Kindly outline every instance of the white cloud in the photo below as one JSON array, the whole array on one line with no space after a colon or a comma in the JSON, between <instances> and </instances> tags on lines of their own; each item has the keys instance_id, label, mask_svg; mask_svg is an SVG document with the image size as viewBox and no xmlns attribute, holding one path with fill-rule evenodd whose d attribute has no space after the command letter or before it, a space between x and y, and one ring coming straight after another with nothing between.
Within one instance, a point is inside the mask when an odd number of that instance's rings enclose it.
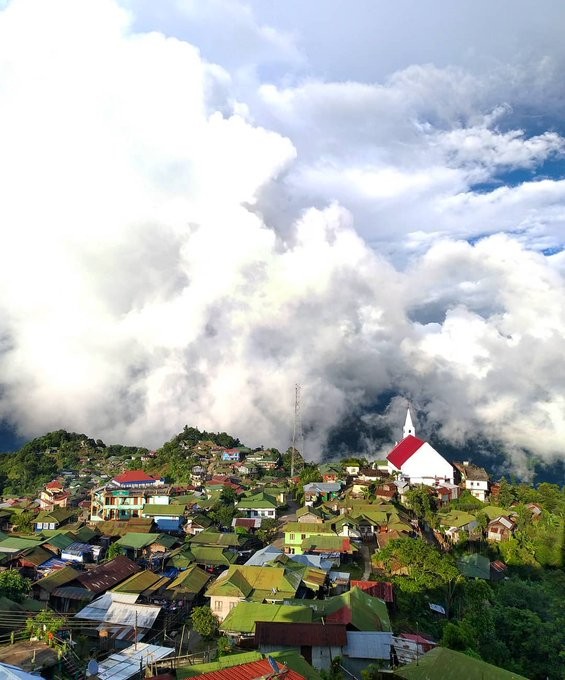
<instances>
[{"instance_id":1,"label":"white cloud","mask_svg":"<svg viewBox=\"0 0 565 680\"><path fill-rule=\"evenodd\" d=\"M528 132L504 123L515 114L504 98L495 101L493 83L463 68L413 65L378 83L326 82L313 77L293 86L260 72L267 63L292 64L291 82L304 65L294 36L256 21L251 10L234 3L213 2L221 17L202 42L227 31L226 21L249 39L248 49L210 63L199 49L180 38L138 29L139 19L110 0L14 0L0 15L0 213L3 266L0 272L1 388L0 414L28 435L63 426L110 440L158 445L188 424L231 431L252 444L288 445L294 383L304 384L304 419L310 430L306 453L317 456L330 429L352 410L365 408L390 391L413 399L429 423L440 423L446 436L457 442L478 433L502 441L510 453L529 447L548 459L560 454L565 425L561 360L565 324L563 258L535 253L564 240L563 181L547 179L478 193L476 182L496 182L500 171L532 169L563 154L563 138L553 131ZM187 1L160 22L187 15L203 31L213 23L208 10Z\"/></svg>"}]
</instances>

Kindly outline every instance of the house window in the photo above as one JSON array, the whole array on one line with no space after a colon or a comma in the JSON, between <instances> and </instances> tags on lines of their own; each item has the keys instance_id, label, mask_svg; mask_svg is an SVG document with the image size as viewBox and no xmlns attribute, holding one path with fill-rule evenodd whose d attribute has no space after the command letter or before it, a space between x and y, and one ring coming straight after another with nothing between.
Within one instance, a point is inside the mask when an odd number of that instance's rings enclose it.
<instances>
[{"instance_id":1,"label":"house window","mask_svg":"<svg viewBox=\"0 0 565 680\"><path fill-rule=\"evenodd\" d=\"M215 600L214 603L214 609L217 611L221 611L223 608L223 602L220 600Z\"/></svg>"},{"instance_id":2,"label":"house window","mask_svg":"<svg viewBox=\"0 0 565 680\"><path fill-rule=\"evenodd\" d=\"M291 533L289 537L290 542L291 541L295 541L295 534L293 533Z\"/></svg>"},{"instance_id":3,"label":"house window","mask_svg":"<svg viewBox=\"0 0 565 680\"><path fill-rule=\"evenodd\" d=\"M301 534L301 538L303 541L306 537L306 534Z\"/></svg>"}]
</instances>

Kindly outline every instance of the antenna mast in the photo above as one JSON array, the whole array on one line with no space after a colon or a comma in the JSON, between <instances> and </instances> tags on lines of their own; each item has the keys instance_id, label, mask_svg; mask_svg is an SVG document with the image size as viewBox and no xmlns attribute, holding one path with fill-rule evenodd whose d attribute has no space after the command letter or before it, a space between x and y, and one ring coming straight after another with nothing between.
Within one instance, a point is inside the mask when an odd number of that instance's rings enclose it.
<instances>
[{"instance_id":1,"label":"antenna mast","mask_svg":"<svg viewBox=\"0 0 565 680\"><path fill-rule=\"evenodd\" d=\"M296 442L298 434L302 435L302 430L300 420L300 395L301 387L299 384L295 384L295 401L294 410L293 433L292 441L291 462L291 479L294 478L295 468L295 458Z\"/></svg>"}]
</instances>

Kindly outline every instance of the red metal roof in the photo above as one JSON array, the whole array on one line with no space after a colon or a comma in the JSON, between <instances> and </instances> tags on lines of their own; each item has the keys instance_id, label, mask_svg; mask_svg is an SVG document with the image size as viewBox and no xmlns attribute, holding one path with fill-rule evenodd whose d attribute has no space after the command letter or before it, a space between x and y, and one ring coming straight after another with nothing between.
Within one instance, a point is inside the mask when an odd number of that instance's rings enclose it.
<instances>
[{"instance_id":1,"label":"red metal roof","mask_svg":"<svg viewBox=\"0 0 565 680\"><path fill-rule=\"evenodd\" d=\"M327 615L326 620L328 624L342 624L347 625L352 622L352 612L351 607L345 606L332 613Z\"/></svg>"},{"instance_id":2,"label":"red metal roof","mask_svg":"<svg viewBox=\"0 0 565 680\"><path fill-rule=\"evenodd\" d=\"M387 460L393 464L396 468L400 469L405 462L422 446L425 442L412 435L408 435L398 444L394 448L387 456Z\"/></svg>"},{"instance_id":3,"label":"red metal roof","mask_svg":"<svg viewBox=\"0 0 565 680\"><path fill-rule=\"evenodd\" d=\"M148 482L157 481L157 479L146 473L142 470L131 470L123 473L113 478L118 483Z\"/></svg>"},{"instance_id":4,"label":"red metal roof","mask_svg":"<svg viewBox=\"0 0 565 680\"><path fill-rule=\"evenodd\" d=\"M393 584L388 582L351 580L351 588L358 587L370 595L383 600L388 603L394 602Z\"/></svg>"},{"instance_id":5,"label":"red metal roof","mask_svg":"<svg viewBox=\"0 0 565 680\"><path fill-rule=\"evenodd\" d=\"M63 487L62 483L58 480L54 480L46 484L46 489L54 489L58 488L62 489Z\"/></svg>"},{"instance_id":6,"label":"red metal roof","mask_svg":"<svg viewBox=\"0 0 565 680\"><path fill-rule=\"evenodd\" d=\"M261 677L273 675L273 670L267 659L256 661L202 674L198 676L198 680L254 680ZM277 662L281 672L278 676L282 680L305 680L304 676L291 669L279 662Z\"/></svg>"},{"instance_id":7,"label":"red metal roof","mask_svg":"<svg viewBox=\"0 0 565 680\"><path fill-rule=\"evenodd\" d=\"M336 646L341 647L347 645L346 625L340 624L273 622L267 622L257 621L255 629L255 645L295 646Z\"/></svg>"}]
</instances>

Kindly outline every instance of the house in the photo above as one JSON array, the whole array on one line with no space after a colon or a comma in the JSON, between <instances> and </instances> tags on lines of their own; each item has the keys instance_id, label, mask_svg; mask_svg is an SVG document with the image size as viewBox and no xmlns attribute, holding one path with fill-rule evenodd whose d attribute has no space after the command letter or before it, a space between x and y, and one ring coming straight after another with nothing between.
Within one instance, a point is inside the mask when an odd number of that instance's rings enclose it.
<instances>
[{"instance_id":1,"label":"house","mask_svg":"<svg viewBox=\"0 0 565 680\"><path fill-rule=\"evenodd\" d=\"M165 534L147 533L139 533L129 532L117 541L115 545L118 545L137 558L143 555L147 557L157 553L165 553L178 542L174 537Z\"/></svg>"},{"instance_id":2,"label":"house","mask_svg":"<svg viewBox=\"0 0 565 680\"><path fill-rule=\"evenodd\" d=\"M280 463L280 458L278 454L270 450L258 450L260 451L251 452L246 455L245 460L247 464L252 464L260 468L269 470L277 468Z\"/></svg>"},{"instance_id":3,"label":"house","mask_svg":"<svg viewBox=\"0 0 565 680\"><path fill-rule=\"evenodd\" d=\"M260 678L266 678L279 677L288 680L318 680L318 673L313 678L314 669L310 670L304 660L298 661L301 672L294 670L290 659L286 658L277 661L272 658L261 658L249 662L249 655L245 655L245 660L240 663L231 654L229 667L226 667L225 658L215 664L208 664L206 668L213 667L208 672L198 673L198 677L202 680L239 680L256 680Z\"/></svg>"},{"instance_id":4,"label":"house","mask_svg":"<svg viewBox=\"0 0 565 680\"><path fill-rule=\"evenodd\" d=\"M458 485L447 482L444 482L429 488L437 500L438 506L441 507L449 502L458 498L460 489Z\"/></svg>"},{"instance_id":5,"label":"house","mask_svg":"<svg viewBox=\"0 0 565 680\"><path fill-rule=\"evenodd\" d=\"M70 493L64 490L64 486L63 483L56 479L46 484L45 488L40 493L40 509L50 511L56 507L66 508L69 505Z\"/></svg>"},{"instance_id":6,"label":"house","mask_svg":"<svg viewBox=\"0 0 565 680\"><path fill-rule=\"evenodd\" d=\"M51 573L36 581L32 585L33 596L41 602L49 602L54 591L58 588L65 585L73 581L82 573L70 566L65 566L51 572Z\"/></svg>"},{"instance_id":7,"label":"house","mask_svg":"<svg viewBox=\"0 0 565 680\"><path fill-rule=\"evenodd\" d=\"M162 593L163 597L175 601L183 600L191 602L203 593L204 589L212 577L212 575L196 565L192 565L187 569L179 573L177 577L168 584Z\"/></svg>"},{"instance_id":8,"label":"house","mask_svg":"<svg viewBox=\"0 0 565 680\"><path fill-rule=\"evenodd\" d=\"M306 506L312 505L316 501L320 500L324 502L338 497L341 492L341 483L337 482L313 482L304 485L304 501Z\"/></svg>"},{"instance_id":9,"label":"house","mask_svg":"<svg viewBox=\"0 0 565 680\"><path fill-rule=\"evenodd\" d=\"M275 519L277 509L279 505L276 499L272 496L264 492L259 493L251 496L243 497L237 500L236 505L237 510L245 513L246 517L253 518L257 517Z\"/></svg>"},{"instance_id":10,"label":"house","mask_svg":"<svg viewBox=\"0 0 565 680\"><path fill-rule=\"evenodd\" d=\"M438 515L440 529L451 542L456 543L466 534L468 535L478 528L478 523L475 517L468 513L461 511L454 511L447 513Z\"/></svg>"},{"instance_id":11,"label":"house","mask_svg":"<svg viewBox=\"0 0 565 680\"><path fill-rule=\"evenodd\" d=\"M342 478L343 474L341 466L332 464L323 464L319 466L319 471L322 476L323 482L337 482Z\"/></svg>"},{"instance_id":12,"label":"house","mask_svg":"<svg viewBox=\"0 0 565 680\"><path fill-rule=\"evenodd\" d=\"M224 462L241 462L241 451L237 448L233 448L231 449L224 449L221 453L221 460Z\"/></svg>"},{"instance_id":13,"label":"house","mask_svg":"<svg viewBox=\"0 0 565 680\"><path fill-rule=\"evenodd\" d=\"M319 670L330 670L334 658L343 656L343 649L347 644L347 632L345 624L327 624L319 622L300 623L296 622L287 622L257 621L255 627L255 644L261 653L267 654L288 649L298 649L305 660Z\"/></svg>"},{"instance_id":14,"label":"house","mask_svg":"<svg viewBox=\"0 0 565 680\"><path fill-rule=\"evenodd\" d=\"M393 584L389 582L374 581L351 580L351 588L357 587L372 596L382 600L388 604L394 604L394 589Z\"/></svg>"},{"instance_id":15,"label":"house","mask_svg":"<svg viewBox=\"0 0 565 680\"><path fill-rule=\"evenodd\" d=\"M332 536L337 537L335 530L328 524L297 522L289 522L283 527L284 537L284 552L291 555L304 553L303 542L307 539L314 538L318 539L322 536Z\"/></svg>"},{"instance_id":16,"label":"house","mask_svg":"<svg viewBox=\"0 0 565 680\"><path fill-rule=\"evenodd\" d=\"M313 618L313 611L310 606L305 606L305 600L296 605L289 605L241 601L234 606L221 621L220 630L226 635L237 641L254 637L257 621L302 623L311 622Z\"/></svg>"},{"instance_id":17,"label":"house","mask_svg":"<svg viewBox=\"0 0 565 680\"><path fill-rule=\"evenodd\" d=\"M500 668L464 653L455 651L444 647L435 647L409 664L395 669L395 677L410 680L426 680L430 678L437 680L450 680L455 677L467 680L526 680L526 678L514 672Z\"/></svg>"},{"instance_id":18,"label":"house","mask_svg":"<svg viewBox=\"0 0 565 680\"><path fill-rule=\"evenodd\" d=\"M437 646L437 643L419 634L401 633L397 636L393 636L392 642L397 659L402 664L407 664L420 658L427 652Z\"/></svg>"},{"instance_id":19,"label":"house","mask_svg":"<svg viewBox=\"0 0 565 680\"><path fill-rule=\"evenodd\" d=\"M112 654L99 664L97 677L103 680L109 680L116 672L116 668L119 668L119 680L128 680L140 677L141 673L145 678L145 671L147 667L169 657L175 656L175 647L164 647L152 644L142 643L137 643Z\"/></svg>"},{"instance_id":20,"label":"house","mask_svg":"<svg viewBox=\"0 0 565 680\"><path fill-rule=\"evenodd\" d=\"M302 572L283 568L278 568L255 566L234 565L221 574L205 593L210 599L210 607L219 620L223 621L231 609L244 600L258 602L281 603L286 599L290 599L295 597L302 580Z\"/></svg>"},{"instance_id":21,"label":"house","mask_svg":"<svg viewBox=\"0 0 565 680\"><path fill-rule=\"evenodd\" d=\"M345 471L348 476L356 476L359 474L360 466L359 464L346 464L345 467Z\"/></svg>"},{"instance_id":22,"label":"house","mask_svg":"<svg viewBox=\"0 0 565 680\"><path fill-rule=\"evenodd\" d=\"M177 532L182 531L186 506L182 504L173 503L169 504L148 503L143 506L142 513L142 518L152 518L159 530L164 531Z\"/></svg>"},{"instance_id":23,"label":"house","mask_svg":"<svg viewBox=\"0 0 565 680\"><path fill-rule=\"evenodd\" d=\"M488 522L487 533L487 539L491 541L501 542L511 539L517 524L509 517L500 516Z\"/></svg>"},{"instance_id":24,"label":"house","mask_svg":"<svg viewBox=\"0 0 565 680\"><path fill-rule=\"evenodd\" d=\"M261 528L262 518L260 517L244 517L246 518L239 517L235 517L232 521L231 525L235 532L238 533L237 530L240 529L241 533L254 533Z\"/></svg>"},{"instance_id":25,"label":"house","mask_svg":"<svg viewBox=\"0 0 565 680\"><path fill-rule=\"evenodd\" d=\"M458 474L457 476L465 489L469 491L476 498L483 502L488 498L490 478L488 474L484 468L475 465L467 461L462 462L454 462L453 465Z\"/></svg>"},{"instance_id":26,"label":"house","mask_svg":"<svg viewBox=\"0 0 565 680\"><path fill-rule=\"evenodd\" d=\"M387 457L389 464L389 473L394 474L400 474L412 484L423 484L431 486L444 482L454 483L454 467L446 460L428 443L415 436L410 414L408 409L404 430L404 437L401 442L394 447Z\"/></svg>"},{"instance_id":27,"label":"house","mask_svg":"<svg viewBox=\"0 0 565 680\"><path fill-rule=\"evenodd\" d=\"M87 572L81 573L76 579L80 585L96 595L103 593L119 584L127 578L141 569L136 563L124 556L119 556L107 562L106 562Z\"/></svg>"},{"instance_id":28,"label":"house","mask_svg":"<svg viewBox=\"0 0 565 680\"><path fill-rule=\"evenodd\" d=\"M127 520L141 517L145 506L149 504L165 505L170 503L170 487L165 486L162 479L152 477L141 470L129 471L118 476L102 487L96 488L91 492L91 508L90 521L94 523L109 520Z\"/></svg>"},{"instance_id":29,"label":"house","mask_svg":"<svg viewBox=\"0 0 565 680\"><path fill-rule=\"evenodd\" d=\"M40 512L33 521L35 531L40 532L43 530L55 530L62 526L69 523L74 516L73 511L67 508L59 507L54 507L53 510Z\"/></svg>"},{"instance_id":30,"label":"house","mask_svg":"<svg viewBox=\"0 0 565 680\"><path fill-rule=\"evenodd\" d=\"M490 580L490 562L489 558L478 554L466 554L457 560L457 566L460 572L467 578L473 578L477 579Z\"/></svg>"},{"instance_id":31,"label":"house","mask_svg":"<svg viewBox=\"0 0 565 680\"><path fill-rule=\"evenodd\" d=\"M325 520L323 512L320 508L315 508L308 506L304 506L306 507L299 508L296 512L297 521L300 523L310 523L323 524Z\"/></svg>"},{"instance_id":32,"label":"house","mask_svg":"<svg viewBox=\"0 0 565 680\"><path fill-rule=\"evenodd\" d=\"M195 514L195 515L187 517L186 522L184 526L184 530L186 534L191 535L195 535L204 531L214 524L212 521L207 515L201 514Z\"/></svg>"}]
</instances>

